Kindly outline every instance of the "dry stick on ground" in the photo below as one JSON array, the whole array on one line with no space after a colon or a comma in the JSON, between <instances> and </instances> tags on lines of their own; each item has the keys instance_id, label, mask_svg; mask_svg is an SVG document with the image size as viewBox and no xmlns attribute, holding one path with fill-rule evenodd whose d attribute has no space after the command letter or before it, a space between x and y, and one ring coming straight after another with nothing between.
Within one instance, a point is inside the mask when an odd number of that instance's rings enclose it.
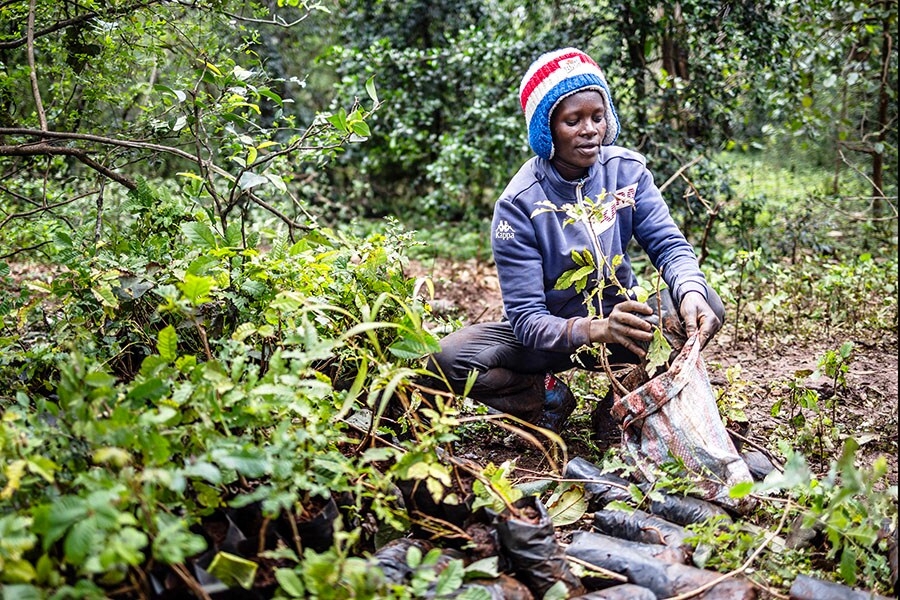
<instances>
[{"instance_id":1,"label":"dry stick on ground","mask_svg":"<svg viewBox=\"0 0 900 600\"><path fill-rule=\"evenodd\" d=\"M766 593L779 600L791 600L790 596L779 593L775 591L770 587L760 582L755 580L751 574L747 574L746 581L747 581L754 586L766 592Z\"/></svg>"},{"instance_id":2,"label":"dry stick on ground","mask_svg":"<svg viewBox=\"0 0 900 600\"><path fill-rule=\"evenodd\" d=\"M566 560L578 565L589 569L602 575L606 578L614 580L623 583L627 583L629 579L625 576L620 574L598 566L584 560L571 556L565 556Z\"/></svg>"},{"instance_id":3,"label":"dry stick on ground","mask_svg":"<svg viewBox=\"0 0 900 600\"><path fill-rule=\"evenodd\" d=\"M481 319L490 308L490 306L485 306L485 307L481 312L472 322L472 324L476 324L480 322Z\"/></svg>"},{"instance_id":4,"label":"dry stick on ground","mask_svg":"<svg viewBox=\"0 0 900 600\"><path fill-rule=\"evenodd\" d=\"M752 555L740 567L729 572L693 590L671 597L663 600L686 600L704 592L725 580L744 573L761 553L778 535L783 528L789 511L785 509L777 528L771 535L767 537Z\"/></svg>"},{"instance_id":5,"label":"dry stick on ground","mask_svg":"<svg viewBox=\"0 0 900 600\"><path fill-rule=\"evenodd\" d=\"M202 600L211 600L211 598L200 583L194 578L182 563L177 563L170 566L173 570L196 596Z\"/></svg>"},{"instance_id":6,"label":"dry stick on ground","mask_svg":"<svg viewBox=\"0 0 900 600\"><path fill-rule=\"evenodd\" d=\"M783 472L778 460L765 448L730 428L726 428L727 432L741 440L743 442L749 445L755 449L761 452L771 461L773 465L779 472Z\"/></svg>"},{"instance_id":7,"label":"dry stick on ground","mask_svg":"<svg viewBox=\"0 0 900 600\"><path fill-rule=\"evenodd\" d=\"M472 542L473 538L461 527L443 519L429 515L420 511L417 510L413 511L416 517L415 523L431 533L444 537L462 539Z\"/></svg>"},{"instance_id":8,"label":"dry stick on ground","mask_svg":"<svg viewBox=\"0 0 900 600\"><path fill-rule=\"evenodd\" d=\"M618 484L607 480L589 479L558 478L551 475L547 475L528 469L517 467L517 470L529 473L534 473L536 476L526 477L520 479L529 481L546 480L552 481L558 483L578 483L582 484L597 483L620 489L628 492L631 487Z\"/></svg>"},{"instance_id":9,"label":"dry stick on ground","mask_svg":"<svg viewBox=\"0 0 900 600\"><path fill-rule=\"evenodd\" d=\"M558 464L550 455L542 443L531 433L520 427L503 422L503 419L508 419L521 424L527 427L538 429L536 426L514 416L506 413L499 413L497 414L479 415L468 417L462 417L457 420L461 424L476 421L493 421L497 425L505 429L522 437L537 448L549 462L553 471L559 473ZM555 441L560 438L554 434L551 440ZM567 456L564 452L564 462L567 462Z\"/></svg>"}]
</instances>

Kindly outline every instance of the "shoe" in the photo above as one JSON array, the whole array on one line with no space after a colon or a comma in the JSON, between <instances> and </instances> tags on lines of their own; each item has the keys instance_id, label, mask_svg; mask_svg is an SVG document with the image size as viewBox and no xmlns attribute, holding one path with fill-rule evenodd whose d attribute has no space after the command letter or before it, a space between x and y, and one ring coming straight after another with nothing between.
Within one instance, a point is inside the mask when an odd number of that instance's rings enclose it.
<instances>
[{"instance_id":1,"label":"shoe","mask_svg":"<svg viewBox=\"0 0 900 600\"><path fill-rule=\"evenodd\" d=\"M548 373L544 380L544 403L542 413L538 420L537 425L559 434L577 404L576 399L567 385L554 375Z\"/></svg>"}]
</instances>

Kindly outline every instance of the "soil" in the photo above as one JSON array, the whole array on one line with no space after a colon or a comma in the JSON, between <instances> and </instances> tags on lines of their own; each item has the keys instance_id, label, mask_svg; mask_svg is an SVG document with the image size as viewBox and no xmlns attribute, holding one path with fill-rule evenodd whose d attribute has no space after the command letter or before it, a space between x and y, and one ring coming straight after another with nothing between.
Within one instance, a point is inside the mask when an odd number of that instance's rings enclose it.
<instances>
[{"instance_id":1,"label":"soil","mask_svg":"<svg viewBox=\"0 0 900 600\"><path fill-rule=\"evenodd\" d=\"M762 332L753 340L735 339L733 324L727 324L704 350L712 384L718 390L728 385L726 369L739 366L738 392L746 402L743 409L751 426L747 436L753 443L775 452L779 438L795 441L800 437L790 427L785 410L773 418L771 411L787 381L801 370L813 371L820 356L848 340L854 342L854 357L846 374L847 388L840 392L835 417L841 439L852 435L861 445L858 460L860 464L871 464L878 456L884 456L888 464L887 482L895 486L898 481L898 342L896 329L885 339L875 341L831 334L819 339L789 335L787 344ZM443 259L409 265L412 276L429 275L435 283L435 296L431 303L435 316L446 319L457 319L463 324L499 320L502 316L502 301L496 271L492 264L473 259L459 262ZM546 454L521 438L497 427L485 427L476 434L464 439L457 453L478 462L499 464L505 460L517 458L517 471L546 471L549 465ZM591 398L583 398L561 436L566 443L569 457L582 455L589 459L604 449L589 441ZM822 473L828 469L828 460L820 462L814 458L820 450L808 446L804 451L814 472ZM806 385L817 390L823 399L833 395L831 384L823 379L816 381L806 380ZM834 457L842 445L838 443L824 450L824 456Z\"/></svg>"}]
</instances>

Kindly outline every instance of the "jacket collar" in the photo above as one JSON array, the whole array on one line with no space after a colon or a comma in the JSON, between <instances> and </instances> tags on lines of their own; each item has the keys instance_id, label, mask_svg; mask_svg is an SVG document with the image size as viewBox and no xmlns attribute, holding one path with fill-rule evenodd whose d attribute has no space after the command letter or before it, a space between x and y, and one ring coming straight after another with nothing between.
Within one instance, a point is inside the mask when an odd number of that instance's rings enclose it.
<instances>
[{"instance_id":1,"label":"jacket collar","mask_svg":"<svg viewBox=\"0 0 900 600\"><path fill-rule=\"evenodd\" d=\"M579 181L570 181L563 178L548 160L536 156L536 166L541 177L539 179L549 199L555 203L562 202L573 202L577 200L576 191ZM603 159L603 150L601 146L601 152L597 162L592 165L583 180L582 195L595 199L603 188L602 174L600 164Z\"/></svg>"}]
</instances>

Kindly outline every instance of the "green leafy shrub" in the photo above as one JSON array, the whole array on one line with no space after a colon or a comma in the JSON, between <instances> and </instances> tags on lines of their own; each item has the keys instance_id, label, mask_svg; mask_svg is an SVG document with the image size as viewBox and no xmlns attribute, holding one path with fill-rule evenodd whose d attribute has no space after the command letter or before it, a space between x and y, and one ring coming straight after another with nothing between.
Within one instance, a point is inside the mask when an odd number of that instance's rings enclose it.
<instances>
[{"instance_id":1,"label":"green leafy shrub","mask_svg":"<svg viewBox=\"0 0 900 600\"><path fill-rule=\"evenodd\" d=\"M752 492L765 501L756 522L722 523L713 521L687 527L695 532L694 543L711 545L714 550L702 554L704 566L724 571L738 568L752 555L761 551L752 578L762 578L765 585L787 588L799 572L841 582L851 586L859 585L879 593L889 593L893 586L887 559L889 538L888 533L897 527L897 485L886 485L887 463L882 456L869 468L855 465L855 456L859 447L853 438L848 438L837 460L831 462L827 475L820 479L811 473L803 455L792 451L787 443L782 446L787 459L783 472L773 472L766 480L740 490L732 490L733 496ZM809 547L787 542L781 535L788 527L821 533L821 542Z\"/></svg>"},{"instance_id":2,"label":"green leafy shrub","mask_svg":"<svg viewBox=\"0 0 900 600\"><path fill-rule=\"evenodd\" d=\"M375 465L389 457L354 451L359 436L343 418L366 404L377 415L391 397L408 386L419 358L437 346L421 325L425 305L415 297L416 283L402 275L409 236L399 228L364 238L317 229L293 243L279 235L267 251L242 246L234 231L218 232L210 222L180 219L187 244L170 244L170 262L139 277L95 266L114 259L115 247L70 262L59 278L31 284L23 309L4 318L8 330L30 322L32 337L7 345L2 368L0 443L6 463L0 477L0 506L4 511L3 582L56 589L65 584L103 587L121 585L150 559L176 566L208 545L193 529L217 508L260 503L264 516L302 514L315 500L347 492L360 511L363 504L395 528L405 522L391 502L390 478ZM7 302L17 302L14 289L4 289Z\"/></svg>"}]
</instances>

